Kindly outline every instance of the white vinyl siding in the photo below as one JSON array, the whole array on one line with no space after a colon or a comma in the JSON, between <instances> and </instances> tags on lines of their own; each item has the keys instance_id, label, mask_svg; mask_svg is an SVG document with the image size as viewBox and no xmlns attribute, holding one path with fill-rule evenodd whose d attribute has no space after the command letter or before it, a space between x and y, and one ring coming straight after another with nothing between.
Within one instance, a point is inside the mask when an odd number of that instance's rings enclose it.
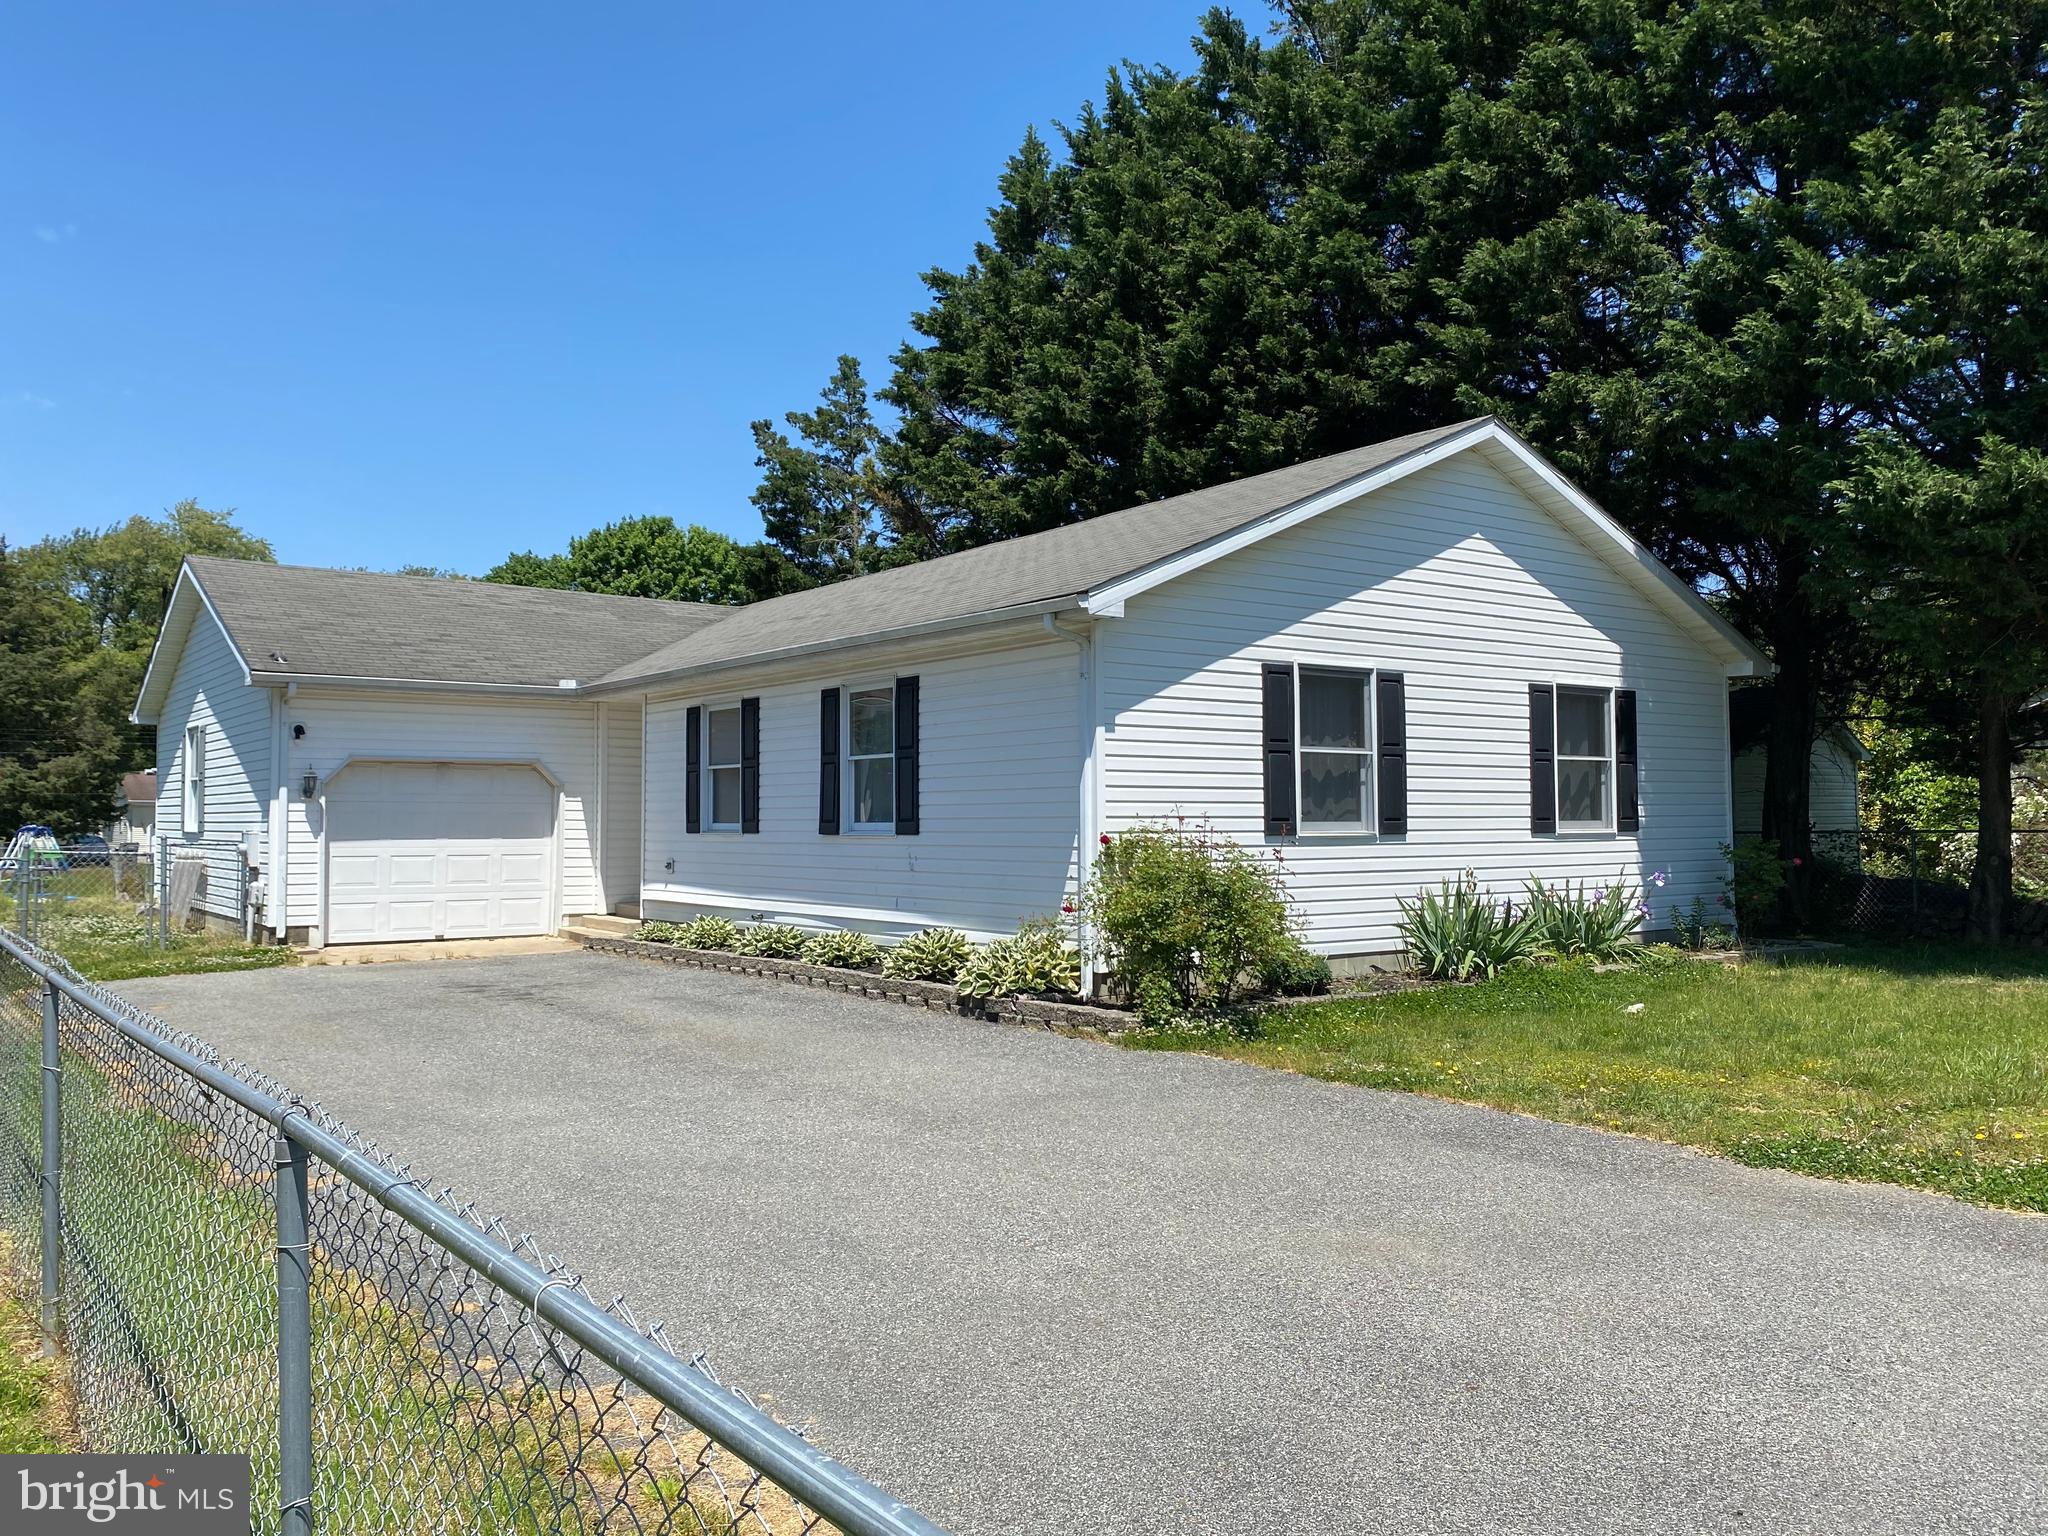
<instances>
[{"instance_id":1,"label":"white vinyl siding","mask_svg":"<svg viewBox=\"0 0 2048 1536\"><path fill-rule=\"evenodd\" d=\"M604 908L609 911L638 900L640 877L642 744L643 716L639 705L630 701L608 701L601 706L604 768L602 835Z\"/></svg>"},{"instance_id":2,"label":"white vinyl siding","mask_svg":"<svg viewBox=\"0 0 2048 1536\"><path fill-rule=\"evenodd\" d=\"M595 702L526 698L492 699L445 693L329 692L303 688L287 707L287 721L307 727L303 738L290 740L288 764L289 804L289 919L294 928L314 925L321 906L323 807L300 794L301 777L310 769L324 782L346 761L538 763L559 783L560 810L556 826L560 916L605 910L591 835L591 815L597 799L598 737Z\"/></svg>"},{"instance_id":3,"label":"white vinyl siding","mask_svg":"<svg viewBox=\"0 0 2048 1536\"><path fill-rule=\"evenodd\" d=\"M1809 823L1815 834L1854 832L1861 825L1857 759L1831 732L1816 742L1810 758ZM1733 761L1736 834L1742 838L1760 837L1766 757L1763 746L1753 746L1736 755Z\"/></svg>"},{"instance_id":4,"label":"white vinyl siding","mask_svg":"<svg viewBox=\"0 0 2048 1536\"><path fill-rule=\"evenodd\" d=\"M895 674L920 676L920 834L908 836L819 833L821 688L842 689L841 780L851 735L843 728L848 672L826 661L815 676L799 681L734 685L760 700L760 833L742 838L685 832L685 697L647 706L646 823L643 911L652 918L707 912L859 928L889 936L943 923L985 938L1013 932L1026 917L1056 914L1071 884L1079 822L1077 654L1072 644L1038 643L971 656L936 658L929 652L905 653L890 665L851 673L863 687Z\"/></svg>"},{"instance_id":5,"label":"white vinyl siding","mask_svg":"<svg viewBox=\"0 0 2048 1536\"><path fill-rule=\"evenodd\" d=\"M1404 837L1283 840L1287 884L1315 949L1332 954L1376 954L1398 949L1396 899L1468 869L1504 895L1525 879L1629 878L1667 870L1670 884L1651 893L1657 928L1670 904L1718 896L1729 817L1725 675L1699 644L1578 538L1476 455L1462 455L1130 600L1124 616L1095 626L1104 750L1102 816L1107 831L1183 814L1263 848L1261 663L1281 661L1405 674L1409 830ZM1530 832L1529 683L1548 680L1637 690L1641 833L1539 838Z\"/></svg>"},{"instance_id":6,"label":"white vinyl siding","mask_svg":"<svg viewBox=\"0 0 2048 1536\"><path fill-rule=\"evenodd\" d=\"M159 797L156 833L176 840L239 841L250 856L264 859L270 756L270 698L267 690L249 686L228 637L201 604L187 598L191 618L157 723ZM240 905L238 855L208 857L208 875L201 906L216 915L233 916ZM206 762L202 825L188 831L186 820L188 757L195 736L203 738Z\"/></svg>"}]
</instances>

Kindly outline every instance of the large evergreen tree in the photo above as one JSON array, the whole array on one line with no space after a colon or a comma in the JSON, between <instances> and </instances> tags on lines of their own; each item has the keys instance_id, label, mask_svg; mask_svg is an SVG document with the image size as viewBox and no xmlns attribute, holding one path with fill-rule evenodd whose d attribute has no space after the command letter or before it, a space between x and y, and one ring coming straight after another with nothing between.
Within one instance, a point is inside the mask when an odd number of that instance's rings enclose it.
<instances>
[{"instance_id":1,"label":"large evergreen tree","mask_svg":"<svg viewBox=\"0 0 2048 1536\"><path fill-rule=\"evenodd\" d=\"M1925 153L1945 111L2022 135L2047 12L2016 0L1926 0L1571 4L1561 0L1294 0L1266 42L1220 10L1202 19L1193 72L1127 69L1052 147L1030 134L1009 164L971 265L926 275L932 296L882 395L902 419L874 453L898 502L885 515L901 550L923 556L1040 529L1463 415L1494 411L1521 430L1770 650L1778 665L1764 823L1787 857L1809 869L1807 752L1871 664L1862 592L1837 573L1869 570L1873 533L1844 480L1868 434L1901 430L1933 370L1902 366L1892 331L1946 335L1973 302L1954 281L1921 286L1902 310L1899 278L1860 258L1878 233L1841 217L1843 189L1863 200L1877 142ZM1944 463L1968 477L1981 460L1984 386L1975 382L1956 397ZM2020 270L2008 301L2039 314L2039 273ZM2039 189L2010 182L2006 201L2039 212ZM1949 218L1943 240L1970 244L1966 223ZM2004 364L2031 381L2039 363Z\"/></svg>"},{"instance_id":2,"label":"large evergreen tree","mask_svg":"<svg viewBox=\"0 0 2048 1536\"><path fill-rule=\"evenodd\" d=\"M1990 8L1952 18L1949 31L1923 45L1954 62L1944 88L1857 141L1855 177L1815 194L1818 211L1837 232L1859 306L1852 311L1870 369L1882 377L1880 423L1836 487L1864 535L1841 580L1868 604L1868 621L1884 642L1892 684L1923 719L1947 725L1954 756L1974 763L1978 780L1978 845L1970 892L1969 931L1983 940L2003 937L2012 884L2012 781L2016 755L2039 742L2043 711L2033 705L2048 682L2048 391L2041 364L2048 347L2048 21Z\"/></svg>"}]
</instances>

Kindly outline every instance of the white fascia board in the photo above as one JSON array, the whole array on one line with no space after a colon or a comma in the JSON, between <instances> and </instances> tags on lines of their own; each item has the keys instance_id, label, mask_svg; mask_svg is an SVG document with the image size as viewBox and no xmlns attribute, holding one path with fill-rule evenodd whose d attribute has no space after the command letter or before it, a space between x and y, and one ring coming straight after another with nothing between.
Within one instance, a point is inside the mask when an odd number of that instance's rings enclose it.
<instances>
[{"instance_id":1,"label":"white fascia board","mask_svg":"<svg viewBox=\"0 0 2048 1536\"><path fill-rule=\"evenodd\" d=\"M166 687L176 667L178 656L164 656L164 641L181 598L189 588L227 641L246 685L254 682L254 676L231 632L188 563L182 564L155 641L129 719L138 724L155 724L156 712L143 713L161 664L168 667L163 680ZM179 655L189 640L189 626L178 647Z\"/></svg>"},{"instance_id":2,"label":"white fascia board","mask_svg":"<svg viewBox=\"0 0 2048 1536\"><path fill-rule=\"evenodd\" d=\"M1706 626L1720 644L1729 676L1770 675L1774 665L1695 592L1523 440L1495 419L1487 418L1454 435L1340 483L1303 500L1091 590L1083 598L1083 607L1093 616L1119 616L1128 599L1466 451L1487 445L1505 453L1586 524L1604 549L1609 549L1620 564L1635 571L1673 609Z\"/></svg>"}]
</instances>

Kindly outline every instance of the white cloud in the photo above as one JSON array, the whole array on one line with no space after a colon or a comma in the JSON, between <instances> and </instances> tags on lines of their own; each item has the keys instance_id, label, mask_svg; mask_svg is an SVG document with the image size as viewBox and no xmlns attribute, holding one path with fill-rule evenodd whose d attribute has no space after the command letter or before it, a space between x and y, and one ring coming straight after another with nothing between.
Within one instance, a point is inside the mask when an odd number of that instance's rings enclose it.
<instances>
[{"instance_id":1,"label":"white cloud","mask_svg":"<svg viewBox=\"0 0 2048 1536\"><path fill-rule=\"evenodd\" d=\"M57 402L53 399L36 393L27 389L21 389L8 398L8 403L26 408L42 410L55 408Z\"/></svg>"},{"instance_id":2,"label":"white cloud","mask_svg":"<svg viewBox=\"0 0 2048 1536\"><path fill-rule=\"evenodd\" d=\"M54 225L35 225L32 232L37 240L46 244L58 244L75 237L78 231L75 223L66 223L60 226Z\"/></svg>"}]
</instances>

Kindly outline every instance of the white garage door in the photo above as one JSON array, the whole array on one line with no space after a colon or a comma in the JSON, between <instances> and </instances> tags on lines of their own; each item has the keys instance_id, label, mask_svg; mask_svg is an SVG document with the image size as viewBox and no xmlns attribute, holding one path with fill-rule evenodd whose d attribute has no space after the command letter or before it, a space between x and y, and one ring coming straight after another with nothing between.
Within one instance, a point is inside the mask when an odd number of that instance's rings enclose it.
<instances>
[{"instance_id":1,"label":"white garage door","mask_svg":"<svg viewBox=\"0 0 2048 1536\"><path fill-rule=\"evenodd\" d=\"M551 930L555 790L531 768L498 765L365 763L352 766L335 779L327 795L328 869L327 943L345 943L541 934Z\"/></svg>"}]
</instances>

